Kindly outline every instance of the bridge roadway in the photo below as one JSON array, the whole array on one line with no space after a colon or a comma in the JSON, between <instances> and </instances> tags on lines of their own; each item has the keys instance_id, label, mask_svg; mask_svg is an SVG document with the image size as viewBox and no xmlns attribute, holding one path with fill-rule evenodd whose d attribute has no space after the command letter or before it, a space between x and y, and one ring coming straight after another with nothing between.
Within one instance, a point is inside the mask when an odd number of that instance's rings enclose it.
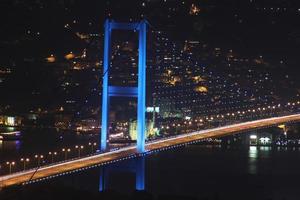
<instances>
[{"instance_id":1,"label":"bridge roadway","mask_svg":"<svg viewBox=\"0 0 300 200\"><path fill-rule=\"evenodd\" d=\"M48 178L52 178L59 175L74 172L97 165L102 165L138 156L135 146L131 146L123 148L114 151L92 155L88 157L84 157L64 162L46 166L43 166L38 169L33 169L0 177L0 187L4 187L26 183L30 180L32 182ZM270 118L241 123L205 130L193 132L188 134L184 134L168 138L161 139L156 141L148 142L146 145L147 152L156 151L178 145L182 145L191 143L195 141L210 138L223 136L246 131L256 129L272 126L289 122L293 122L300 121L300 114L295 114L293 115L286 115L286 116Z\"/></svg>"}]
</instances>

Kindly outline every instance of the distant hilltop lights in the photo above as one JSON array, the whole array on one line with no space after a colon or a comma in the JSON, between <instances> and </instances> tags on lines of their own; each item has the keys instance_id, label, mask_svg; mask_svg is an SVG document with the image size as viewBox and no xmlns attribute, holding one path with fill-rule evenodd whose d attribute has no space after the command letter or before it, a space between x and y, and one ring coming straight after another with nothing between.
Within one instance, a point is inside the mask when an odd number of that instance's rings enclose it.
<instances>
[{"instance_id":1,"label":"distant hilltop lights","mask_svg":"<svg viewBox=\"0 0 300 200\"><path fill-rule=\"evenodd\" d=\"M72 53L74 52L71 52L65 55L65 59L70 60L74 58L75 58L75 54Z\"/></svg>"},{"instance_id":2,"label":"distant hilltop lights","mask_svg":"<svg viewBox=\"0 0 300 200\"><path fill-rule=\"evenodd\" d=\"M50 63L52 63L56 61L56 59L52 53L50 56L46 58L46 61Z\"/></svg>"},{"instance_id":3,"label":"distant hilltop lights","mask_svg":"<svg viewBox=\"0 0 300 200\"><path fill-rule=\"evenodd\" d=\"M45 58L46 62L51 63L56 62L57 60L57 58L53 55L55 54L51 54L50 56ZM65 55L64 56L65 59L67 60L71 60L77 57L76 56L72 51L70 52ZM85 58L86 56L86 49L84 49L83 51L83 55L82 53L81 58Z\"/></svg>"},{"instance_id":4,"label":"distant hilltop lights","mask_svg":"<svg viewBox=\"0 0 300 200\"><path fill-rule=\"evenodd\" d=\"M201 10L201 9L194 4L192 4L190 8L189 14L192 15L198 15Z\"/></svg>"}]
</instances>

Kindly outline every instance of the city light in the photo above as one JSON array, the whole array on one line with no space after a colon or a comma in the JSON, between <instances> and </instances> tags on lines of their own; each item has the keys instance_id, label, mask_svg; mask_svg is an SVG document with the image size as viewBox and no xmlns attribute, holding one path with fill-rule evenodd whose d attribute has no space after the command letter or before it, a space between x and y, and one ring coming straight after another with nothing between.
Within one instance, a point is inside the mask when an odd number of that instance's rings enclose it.
<instances>
[{"instance_id":1,"label":"city light","mask_svg":"<svg viewBox=\"0 0 300 200\"><path fill-rule=\"evenodd\" d=\"M190 8L190 10L189 14L192 15L198 15L200 11L200 8L198 7L194 4L192 4Z\"/></svg>"},{"instance_id":2,"label":"city light","mask_svg":"<svg viewBox=\"0 0 300 200\"><path fill-rule=\"evenodd\" d=\"M250 139L257 139L257 135L250 135Z\"/></svg>"},{"instance_id":3,"label":"city light","mask_svg":"<svg viewBox=\"0 0 300 200\"><path fill-rule=\"evenodd\" d=\"M50 56L46 58L46 60L48 63L52 63L56 61L56 59L52 53Z\"/></svg>"},{"instance_id":4,"label":"city light","mask_svg":"<svg viewBox=\"0 0 300 200\"><path fill-rule=\"evenodd\" d=\"M74 58L75 58L75 54L72 53L74 52L71 52L65 55L65 59L70 60Z\"/></svg>"}]
</instances>

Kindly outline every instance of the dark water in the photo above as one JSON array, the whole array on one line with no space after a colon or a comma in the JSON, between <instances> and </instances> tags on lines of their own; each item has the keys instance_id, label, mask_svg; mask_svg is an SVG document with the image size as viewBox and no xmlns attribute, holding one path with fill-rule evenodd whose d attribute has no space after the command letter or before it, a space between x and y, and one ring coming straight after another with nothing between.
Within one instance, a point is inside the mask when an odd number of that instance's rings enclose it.
<instances>
[{"instance_id":1,"label":"dark water","mask_svg":"<svg viewBox=\"0 0 300 200\"><path fill-rule=\"evenodd\" d=\"M299 199L300 195L300 148L293 149L264 147L232 147L210 146L192 145L186 147L162 152L145 156L146 157L116 163L109 166L93 168L76 173L45 181L44 182L59 184L96 192L105 185L105 189L113 190L123 193L129 193L135 190L136 186L136 176L139 185L145 185L145 190L155 195L183 195L203 198L242 199Z\"/></svg>"},{"instance_id":2,"label":"dark water","mask_svg":"<svg viewBox=\"0 0 300 200\"><path fill-rule=\"evenodd\" d=\"M27 157L32 158L36 154L41 154L46 155L50 151L55 151L60 152L62 148L74 148L75 145L86 145L90 142L98 141L98 135L92 134L78 134L74 132L68 131L61 131L54 129L27 129L25 130L21 130L22 139L14 141L0 141L0 163L8 161L18 161L19 158L23 157ZM20 130L18 129L3 129L2 127L1 131L6 132ZM58 155L57 160L61 159L63 158L58 157L62 155Z\"/></svg>"}]
</instances>

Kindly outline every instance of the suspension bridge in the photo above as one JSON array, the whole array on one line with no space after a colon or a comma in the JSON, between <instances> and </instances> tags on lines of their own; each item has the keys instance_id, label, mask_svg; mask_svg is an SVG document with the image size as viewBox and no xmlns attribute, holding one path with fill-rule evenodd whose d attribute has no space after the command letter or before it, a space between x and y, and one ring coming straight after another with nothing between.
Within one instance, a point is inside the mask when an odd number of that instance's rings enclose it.
<instances>
[{"instance_id":1,"label":"suspension bridge","mask_svg":"<svg viewBox=\"0 0 300 200\"><path fill-rule=\"evenodd\" d=\"M63 175L72 173L98 166L106 165L128 159L145 156L149 154L198 142L208 138L213 138L250 131L251 130L264 128L283 124L296 122L300 121L300 114L294 113L273 117L268 117L257 120L249 120L245 122L234 123L230 125L225 125L213 128L162 138L146 142L146 64L146 43L147 21L143 21L136 23L118 23L110 20L106 20L105 25L103 72L102 114L102 125L99 152L94 154L57 163L23 171L0 177L0 187L6 187L14 185L26 184L48 179ZM111 53L111 33L115 29L139 31L138 87L129 87L113 86L109 85L109 73ZM137 97L137 144L114 150L109 149L107 143L107 139L109 128L109 113L110 97ZM143 189L142 185L139 189Z\"/></svg>"}]
</instances>

